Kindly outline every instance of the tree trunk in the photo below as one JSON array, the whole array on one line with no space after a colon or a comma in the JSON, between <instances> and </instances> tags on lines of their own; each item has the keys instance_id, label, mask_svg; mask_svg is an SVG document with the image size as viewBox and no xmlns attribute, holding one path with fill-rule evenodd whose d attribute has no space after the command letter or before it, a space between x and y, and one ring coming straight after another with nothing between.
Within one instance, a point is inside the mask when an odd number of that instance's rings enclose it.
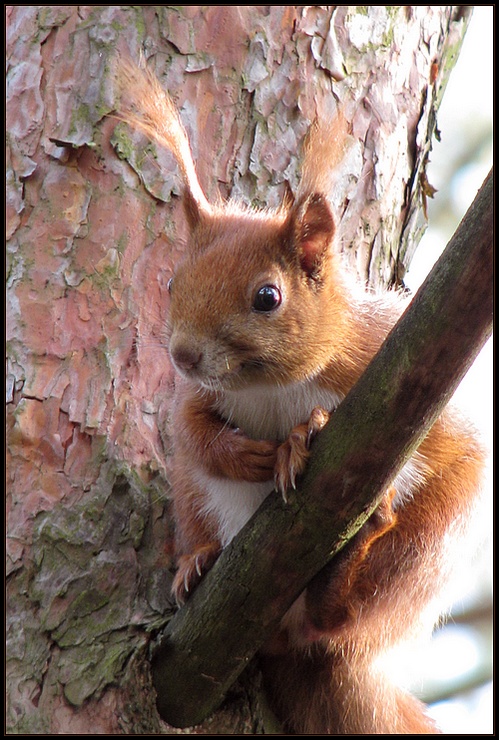
<instances>
[{"instance_id":1,"label":"tree trunk","mask_svg":"<svg viewBox=\"0 0 499 740\"><path fill-rule=\"evenodd\" d=\"M138 56L140 48L176 100L193 142L201 182L209 198L231 195L256 204L277 205L287 186L296 187L301 142L316 112L340 104L352 125L352 141L337 177L335 203L339 225L338 247L361 279L376 287L400 283L424 227L425 169L438 103L468 21L466 6L7 6L7 225L8 239L7 304L8 542L8 731L29 734L96 734L176 732L159 720L147 658L151 634L164 625L173 611L169 598L172 526L168 494L169 416L173 379L164 337L166 283L181 252L185 232L172 160L115 122L112 70L120 52ZM258 700L258 677L246 677L232 692L229 702L200 730L217 734L262 733L267 714Z\"/></svg>"}]
</instances>

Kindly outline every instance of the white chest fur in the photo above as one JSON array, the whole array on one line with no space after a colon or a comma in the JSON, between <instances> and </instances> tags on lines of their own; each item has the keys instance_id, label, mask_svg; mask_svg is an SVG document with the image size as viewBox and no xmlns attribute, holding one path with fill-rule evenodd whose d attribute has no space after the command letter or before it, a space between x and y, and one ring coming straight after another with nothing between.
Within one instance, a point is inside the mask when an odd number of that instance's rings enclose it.
<instances>
[{"instance_id":1,"label":"white chest fur","mask_svg":"<svg viewBox=\"0 0 499 740\"><path fill-rule=\"evenodd\" d=\"M341 399L336 393L319 388L313 381L305 384L296 384L283 387L272 387L260 386L242 391L225 394L218 404L218 410L232 425L241 429L246 436L255 439L277 439L284 442L293 427L308 420L314 407L321 406L330 411L337 407ZM219 525L219 535L224 547L250 518L274 487L273 481L261 483L253 483L242 481L233 481L200 474L199 482L207 493L205 511L215 518Z\"/></svg>"},{"instance_id":2,"label":"white chest fur","mask_svg":"<svg viewBox=\"0 0 499 740\"><path fill-rule=\"evenodd\" d=\"M308 420L312 411L318 405L329 411L334 410L343 398L339 394L320 387L313 381L283 386L257 386L241 391L226 393L219 403L218 409L223 417L228 419L231 425L238 427L249 437L255 439L277 439L283 442L288 436L293 427Z\"/></svg>"}]
</instances>

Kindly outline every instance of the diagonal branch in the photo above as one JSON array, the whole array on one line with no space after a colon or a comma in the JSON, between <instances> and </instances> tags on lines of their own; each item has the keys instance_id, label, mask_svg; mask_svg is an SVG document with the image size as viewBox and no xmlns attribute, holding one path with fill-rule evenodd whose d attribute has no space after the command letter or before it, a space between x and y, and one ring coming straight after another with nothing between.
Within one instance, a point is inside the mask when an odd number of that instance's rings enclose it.
<instances>
[{"instance_id":1,"label":"diagonal branch","mask_svg":"<svg viewBox=\"0 0 499 740\"><path fill-rule=\"evenodd\" d=\"M208 716L308 582L355 533L374 510L384 490L422 440L460 382L492 331L493 291L493 177L490 173L439 261L367 369L314 443L310 463L299 489L286 505L278 495L270 495L255 515L223 553L186 604L169 623L152 663L160 713L170 723L181 727L196 724ZM321 492L326 487L337 492L334 501L324 501Z\"/></svg>"}]
</instances>

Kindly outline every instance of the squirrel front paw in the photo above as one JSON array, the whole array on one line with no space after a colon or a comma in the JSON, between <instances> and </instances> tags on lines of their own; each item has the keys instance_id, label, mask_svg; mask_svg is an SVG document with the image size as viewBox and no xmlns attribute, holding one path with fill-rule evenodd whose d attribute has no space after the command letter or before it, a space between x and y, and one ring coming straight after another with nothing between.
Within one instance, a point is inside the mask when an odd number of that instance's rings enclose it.
<instances>
[{"instance_id":1,"label":"squirrel front paw","mask_svg":"<svg viewBox=\"0 0 499 740\"><path fill-rule=\"evenodd\" d=\"M329 419L329 413L321 407L315 407L308 421L293 428L287 440L278 447L277 458L274 470L275 487L281 494L285 502L287 502L287 490L296 488L296 480L304 471L310 455L309 448L312 440L315 436L325 425Z\"/></svg>"},{"instance_id":2,"label":"squirrel front paw","mask_svg":"<svg viewBox=\"0 0 499 740\"><path fill-rule=\"evenodd\" d=\"M183 555L178 558L178 567L173 582L171 591L178 606L182 606L199 582L205 573L212 567L220 552L220 547L218 543L211 543L200 548L193 553L187 555Z\"/></svg>"}]
</instances>

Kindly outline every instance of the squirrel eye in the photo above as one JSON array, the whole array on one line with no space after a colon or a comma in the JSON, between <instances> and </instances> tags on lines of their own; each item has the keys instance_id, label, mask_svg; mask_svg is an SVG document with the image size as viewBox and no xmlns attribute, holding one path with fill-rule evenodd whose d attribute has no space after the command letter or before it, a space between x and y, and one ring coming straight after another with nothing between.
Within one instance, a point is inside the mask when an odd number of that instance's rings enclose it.
<instances>
[{"instance_id":1,"label":"squirrel eye","mask_svg":"<svg viewBox=\"0 0 499 740\"><path fill-rule=\"evenodd\" d=\"M282 301L282 296L280 291L275 285L264 285L258 290L254 299L253 306L254 310L261 312L269 312L278 308Z\"/></svg>"},{"instance_id":2,"label":"squirrel eye","mask_svg":"<svg viewBox=\"0 0 499 740\"><path fill-rule=\"evenodd\" d=\"M171 276L167 282L167 289L170 294L171 294L174 280L173 276L172 278Z\"/></svg>"}]
</instances>

